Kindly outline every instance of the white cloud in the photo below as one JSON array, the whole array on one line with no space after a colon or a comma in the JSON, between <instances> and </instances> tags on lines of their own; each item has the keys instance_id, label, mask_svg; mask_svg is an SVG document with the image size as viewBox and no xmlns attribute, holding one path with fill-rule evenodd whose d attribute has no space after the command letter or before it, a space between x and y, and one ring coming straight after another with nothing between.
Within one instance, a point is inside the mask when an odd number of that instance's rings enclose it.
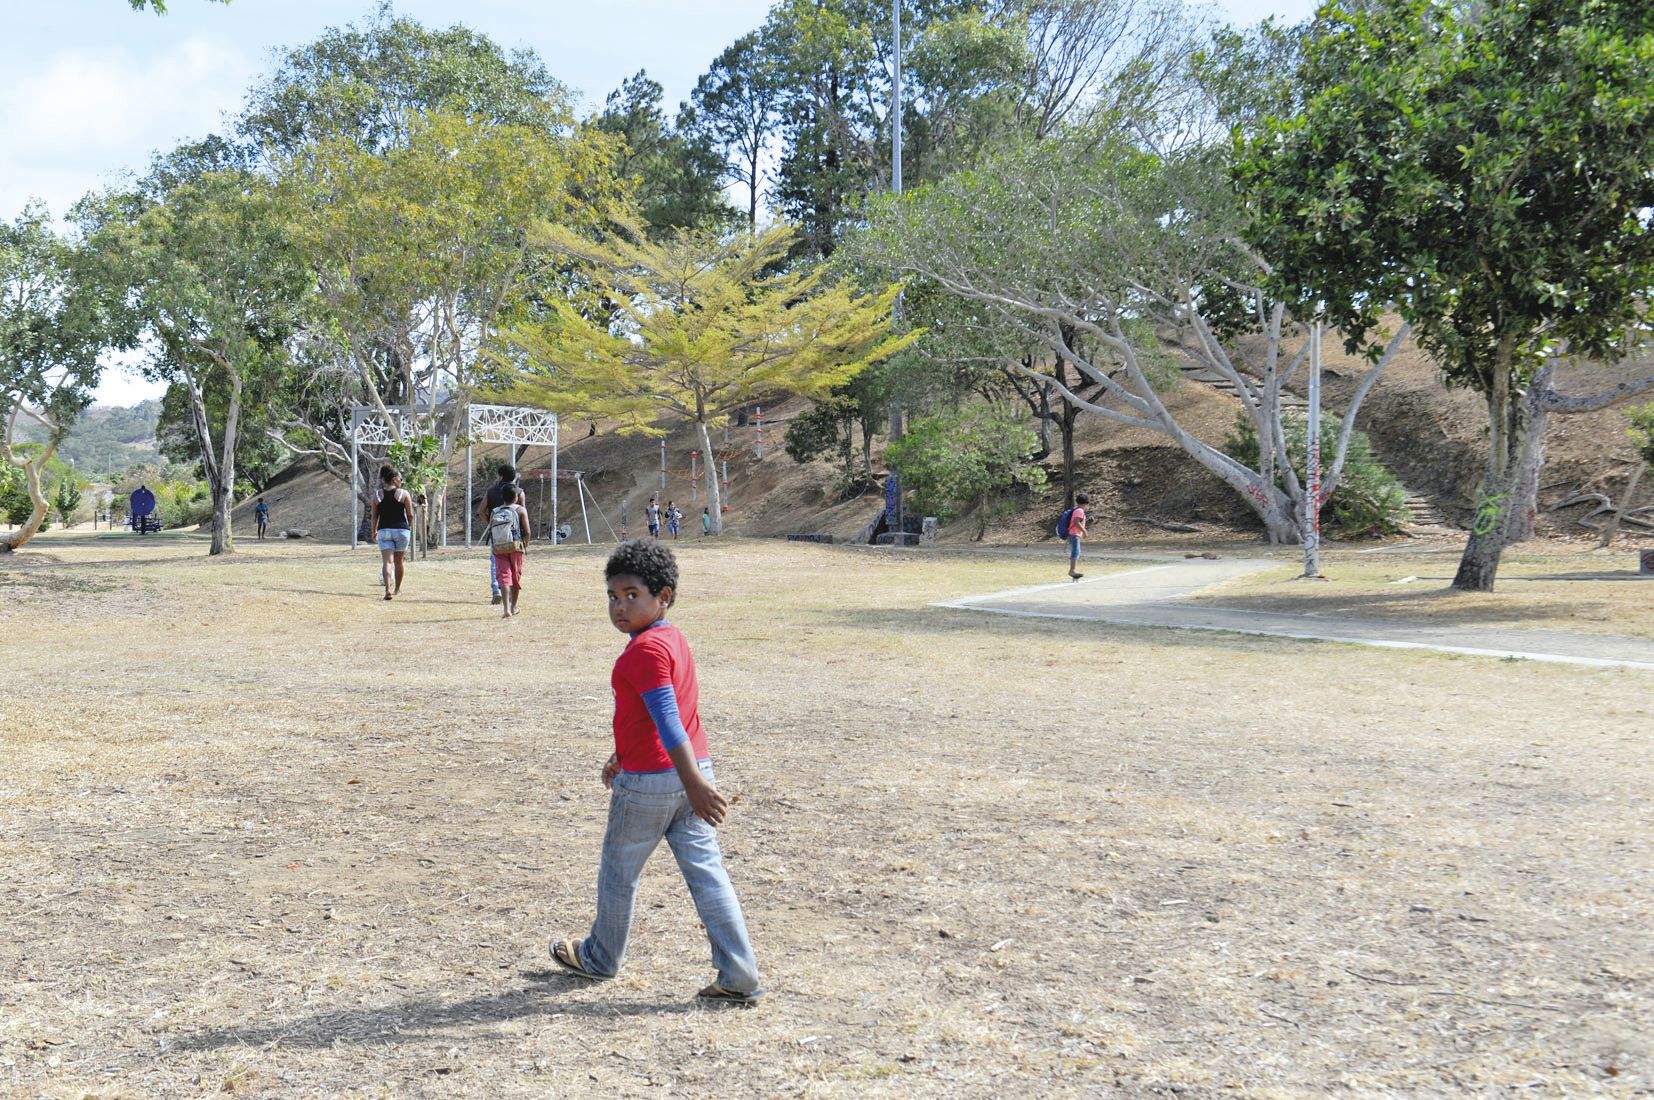
<instances>
[{"instance_id":1,"label":"white cloud","mask_svg":"<svg viewBox=\"0 0 1654 1100\"><path fill-rule=\"evenodd\" d=\"M54 214L60 215L87 190L106 185L122 170L142 170L153 152L220 129L223 115L236 110L256 67L236 49L204 36L180 41L152 57L139 59L122 47L65 50L42 58L36 68L12 72L0 91L0 217L12 218L30 195L45 198Z\"/></svg>"}]
</instances>

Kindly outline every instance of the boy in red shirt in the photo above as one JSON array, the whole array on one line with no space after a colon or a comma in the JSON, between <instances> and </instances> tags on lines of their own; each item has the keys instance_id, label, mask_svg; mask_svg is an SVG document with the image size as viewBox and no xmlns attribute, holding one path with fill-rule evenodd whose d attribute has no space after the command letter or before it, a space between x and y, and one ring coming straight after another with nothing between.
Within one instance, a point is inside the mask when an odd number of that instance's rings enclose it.
<instances>
[{"instance_id":1,"label":"boy in red shirt","mask_svg":"<svg viewBox=\"0 0 1654 1100\"><path fill-rule=\"evenodd\" d=\"M587 939L555 941L550 952L557 964L582 977L603 980L616 976L624 959L638 880L648 858L664 837L674 853L710 942L718 979L697 994L703 1000L750 1005L762 998L756 961L738 901L722 861L715 829L726 817L729 803L716 789L705 735L698 717L698 685L692 653L681 633L664 618L676 595L678 571L672 552L652 539L625 543L610 556L605 568L611 622L631 638L613 669L615 751L602 768L602 779L612 792L600 864L596 918Z\"/></svg>"}]
</instances>

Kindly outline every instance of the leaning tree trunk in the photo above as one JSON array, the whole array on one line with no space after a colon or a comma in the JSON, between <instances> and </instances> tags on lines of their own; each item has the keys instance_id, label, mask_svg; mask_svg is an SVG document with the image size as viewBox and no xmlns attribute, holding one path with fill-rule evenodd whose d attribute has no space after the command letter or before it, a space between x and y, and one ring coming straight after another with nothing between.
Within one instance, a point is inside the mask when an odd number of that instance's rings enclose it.
<instances>
[{"instance_id":1,"label":"leaning tree trunk","mask_svg":"<svg viewBox=\"0 0 1654 1100\"><path fill-rule=\"evenodd\" d=\"M1492 592L1503 548L1507 545L1517 490L1523 474L1523 460L1530 446L1533 423L1529 401L1522 395L1511 392L1508 355L1502 353L1495 367L1495 384L1485 396L1490 430L1488 463L1472 521L1471 533L1451 587L1459 591Z\"/></svg>"},{"instance_id":2,"label":"leaning tree trunk","mask_svg":"<svg viewBox=\"0 0 1654 1100\"><path fill-rule=\"evenodd\" d=\"M1647 468L1647 463L1639 463L1630 477L1619 507L1614 510L1605 527L1599 549L1609 548L1617 534L1622 520L1633 505L1633 500L1641 479Z\"/></svg>"},{"instance_id":3,"label":"leaning tree trunk","mask_svg":"<svg viewBox=\"0 0 1654 1100\"><path fill-rule=\"evenodd\" d=\"M31 513L22 526L0 538L0 553L9 553L21 547L37 534L49 511L49 505L41 483L41 472L57 448L58 442L53 438L32 461L19 464L25 472L26 488L32 503ZM7 446L5 458L9 461L13 452Z\"/></svg>"},{"instance_id":4,"label":"leaning tree trunk","mask_svg":"<svg viewBox=\"0 0 1654 1100\"><path fill-rule=\"evenodd\" d=\"M718 472L715 465L711 465L709 469L707 496L712 533L716 535L723 532L721 490L718 478ZM703 452L714 462L712 448L708 426L704 417L697 421Z\"/></svg>"}]
</instances>

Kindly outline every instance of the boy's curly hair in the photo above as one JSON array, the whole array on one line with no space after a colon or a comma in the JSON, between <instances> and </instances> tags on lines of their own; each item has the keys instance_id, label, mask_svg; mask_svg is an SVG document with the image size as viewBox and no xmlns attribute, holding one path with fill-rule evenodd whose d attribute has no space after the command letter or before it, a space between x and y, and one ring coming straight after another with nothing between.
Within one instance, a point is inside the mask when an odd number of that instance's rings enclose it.
<instances>
[{"instance_id":1,"label":"boy's curly hair","mask_svg":"<svg viewBox=\"0 0 1654 1100\"><path fill-rule=\"evenodd\" d=\"M679 576L677 563L670 549L653 539L639 539L624 543L611 554L605 566L605 580L613 580L616 576L633 575L641 579L652 595L658 595L666 587L671 586L676 594Z\"/></svg>"}]
</instances>

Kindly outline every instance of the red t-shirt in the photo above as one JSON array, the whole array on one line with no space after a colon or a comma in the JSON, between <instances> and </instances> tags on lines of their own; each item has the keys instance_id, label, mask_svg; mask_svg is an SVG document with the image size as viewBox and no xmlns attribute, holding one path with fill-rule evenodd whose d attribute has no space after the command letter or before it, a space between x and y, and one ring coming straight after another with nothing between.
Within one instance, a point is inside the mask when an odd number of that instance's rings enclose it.
<instances>
[{"instance_id":1,"label":"red t-shirt","mask_svg":"<svg viewBox=\"0 0 1654 1100\"><path fill-rule=\"evenodd\" d=\"M679 716L697 760L709 759L708 745L698 717L698 684L693 657L686 640L677 628L664 621L633 636L614 665L611 682L615 700L613 727L616 752L623 770L641 772L672 770L674 766L661 742L654 721L642 697L644 693L669 685L675 694Z\"/></svg>"},{"instance_id":2,"label":"red t-shirt","mask_svg":"<svg viewBox=\"0 0 1654 1100\"><path fill-rule=\"evenodd\" d=\"M1069 535L1084 538L1086 534L1086 512L1084 506L1075 506L1069 524Z\"/></svg>"}]
</instances>

